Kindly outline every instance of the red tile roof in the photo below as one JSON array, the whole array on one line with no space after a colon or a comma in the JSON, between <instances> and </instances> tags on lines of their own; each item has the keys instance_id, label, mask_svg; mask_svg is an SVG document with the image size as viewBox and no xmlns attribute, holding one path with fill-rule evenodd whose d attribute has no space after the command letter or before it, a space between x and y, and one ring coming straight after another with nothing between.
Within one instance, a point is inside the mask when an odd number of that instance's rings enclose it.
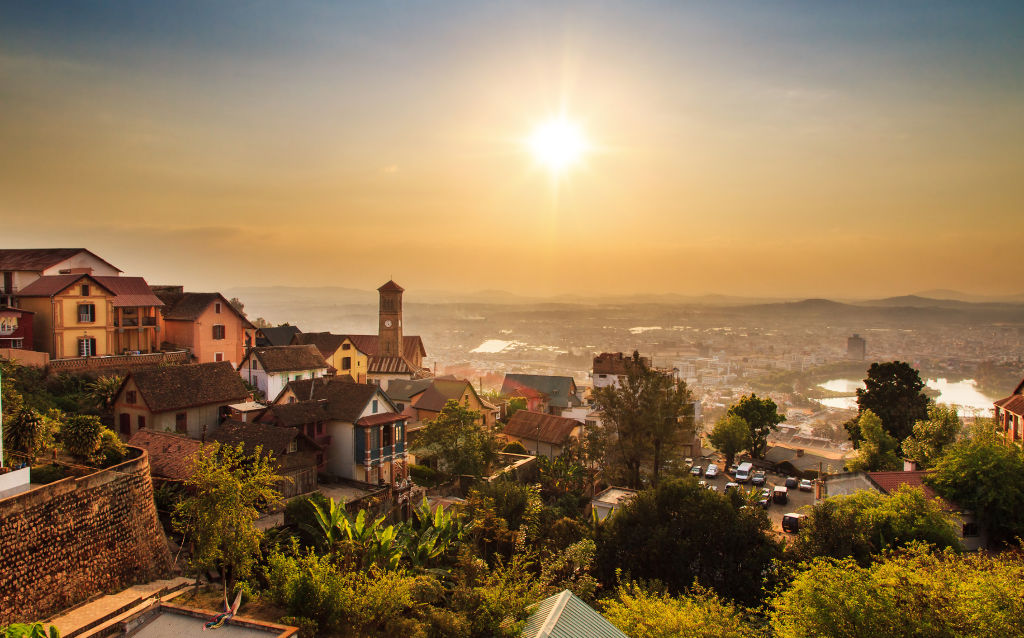
<instances>
[{"instance_id":1,"label":"red tile roof","mask_svg":"<svg viewBox=\"0 0 1024 638\"><path fill-rule=\"evenodd\" d=\"M136 432L128 442L129 445L145 449L149 456L150 471L153 476L184 481L192 475L190 457L201 449L200 441L184 435L157 431L143 428Z\"/></svg>"},{"instance_id":2,"label":"red tile roof","mask_svg":"<svg viewBox=\"0 0 1024 638\"><path fill-rule=\"evenodd\" d=\"M52 297L62 292L79 281L85 279L105 289L111 294L115 294L92 276L84 274L70 274L67 275L43 276L34 281L19 292L17 296L34 297Z\"/></svg>"},{"instance_id":3,"label":"red tile roof","mask_svg":"<svg viewBox=\"0 0 1024 638\"><path fill-rule=\"evenodd\" d=\"M251 352L258 360L265 371L270 373L319 369L326 369L329 365L314 345L296 345L292 346L274 346L254 348Z\"/></svg>"},{"instance_id":4,"label":"red tile roof","mask_svg":"<svg viewBox=\"0 0 1024 638\"><path fill-rule=\"evenodd\" d=\"M402 292L405 290L393 281L393 280L389 280L387 283L378 288L378 291L397 291Z\"/></svg>"},{"instance_id":5,"label":"red tile roof","mask_svg":"<svg viewBox=\"0 0 1024 638\"><path fill-rule=\"evenodd\" d=\"M954 511L956 508L946 501L942 500L934 490L925 484L923 480L928 471L886 471L884 472L866 472L869 478L879 490L886 494L891 494L897 491L903 485L922 488L927 499L940 498L943 509Z\"/></svg>"},{"instance_id":6,"label":"red tile roof","mask_svg":"<svg viewBox=\"0 0 1024 638\"><path fill-rule=\"evenodd\" d=\"M580 422L573 419L521 409L516 412L502 431L505 435L528 440L538 440L555 445L562 445L571 434L574 429L581 426Z\"/></svg>"},{"instance_id":7,"label":"red tile roof","mask_svg":"<svg viewBox=\"0 0 1024 638\"><path fill-rule=\"evenodd\" d=\"M141 277L95 276L94 279L117 296L113 301L114 307L140 307L149 306L160 307L165 304L153 293L145 279Z\"/></svg>"},{"instance_id":8,"label":"red tile roof","mask_svg":"<svg viewBox=\"0 0 1024 638\"><path fill-rule=\"evenodd\" d=\"M17 271L33 271L37 272L45 270L54 266L83 252L87 253L121 272L121 271L93 253L83 248L53 248L49 249L0 249L0 270Z\"/></svg>"},{"instance_id":9,"label":"red tile roof","mask_svg":"<svg viewBox=\"0 0 1024 638\"><path fill-rule=\"evenodd\" d=\"M229 362L212 362L192 365L181 365L133 370L125 377L118 395L122 392L129 379L134 381L148 408L153 412L162 412L205 405L238 403L249 400L250 396L237 372Z\"/></svg>"},{"instance_id":10,"label":"red tile roof","mask_svg":"<svg viewBox=\"0 0 1024 638\"><path fill-rule=\"evenodd\" d=\"M347 335L352 341L356 348L365 354L373 356L378 354L379 346L379 335ZM421 337L417 336L403 336L403 353L406 359L415 359L418 351L421 357L426 356L426 352Z\"/></svg>"},{"instance_id":11,"label":"red tile roof","mask_svg":"<svg viewBox=\"0 0 1024 638\"><path fill-rule=\"evenodd\" d=\"M373 426L386 424L401 421L408 420L409 417L400 413L382 413L360 418L354 422L354 425L363 426Z\"/></svg>"},{"instance_id":12,"label":"red tile roof","mask_svg":"<svg viewBox=\"0 0 1024 638\"><path fill-rule=\"evenodd\" d=\"M994 405L1004 410L1020 416L1024 416L1024 396L1020 395L1013 395L1013 396L1002 399L995 402Z\"/></svg>"}]
</instances>

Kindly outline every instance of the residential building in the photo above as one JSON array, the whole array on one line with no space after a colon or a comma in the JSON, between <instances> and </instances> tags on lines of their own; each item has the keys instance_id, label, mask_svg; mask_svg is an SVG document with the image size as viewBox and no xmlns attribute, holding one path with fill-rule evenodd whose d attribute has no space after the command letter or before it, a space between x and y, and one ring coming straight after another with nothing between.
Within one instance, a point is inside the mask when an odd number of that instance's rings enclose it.
<instances>
[{"instance_id":1,"label":"residential building","mask_svg":"<svg viewBox=\"0 0 1024 638\"><path fill-rule=\"evenodd\" d=\"M426 423L434 419L448 401L452 399L467 409L480 412L480 424L492 428L495 424L494 407L480 398L471 382L461 379L441 377L412 381L393 381L386 392L402 413L410 417L412 421Z\"/></svg>"},{"instance_id":2,"label":"residential building","mask_svg":"<svg viewBox=\"0 0 1024 638\"><path fill-rule=\"evenodd\" d=\"M130 371L123 380L114 403L114 418L116 431L126 439L142 428L186 434L198 439L211 434L228 416L231 405L247 401L251 397L234 368L226 362L138 369Z\"/></svg>"},{"instance_id":3,"label":"residential building","mask_svg":"<svg viewBox=\"0 0 1024 638\"><path fill-rule=\"evenodd\" d=\"M518 441L533 455L542 455L552 459L560 455L569 444L571 438L579 438L582 425L579 421L550 414L525 410L517 410L502 431L502 435L509 441Z\"/></svg>"},{"instance_id":4,"label":"residential building","mask_svg":"<svg viewBox=\"0 0 1024 638\"><path fill-rule=\"evenodd\" d=\"M202 442L187 435L149 429L141 429L134 432L128 441L128 445L145 449L149 456L150 473L155 481L184 483L192 476L191 457L201 449Z\"/></svg>"},{"instance_id":5,"label":"residential building","mask_svg":"<svg viewBox=\"0 0 1024 638\"><path fill-rule=\"evenodd\" d=\"M1021 446L1024 435L1024 389L1024 380L1022 380L1011 395L994 403L994 418L997 426L1004 436L1006 441Z\"/></svg>"},{"instance_id":6,"label":"residential building","mask_svg":"<svg viewBox=\"0 0 1024 638\"><path fill-rule=\"evenodd\" d=\"M290 345L295 335L302 332L297 326L288 326L284 326L259 328L255 333L255 347L282 346Z\"/></svg>"},{"instance_id":7,"label":"residential building","mask_svg":"<svg viewBox=\"0 0 1024 638\"><path fill-rule=\"evenodd\" d=\"M626 638L628 637L592 607L568 590L564 590L560 593L543 600L529 609L531 613L526 622L521 633L522 638L561 638L566 637L609 638Z\"/></svg>"},{"instance_id":8,"label":"residential building","mask_svg":"<svg viewBox=\"0 0 1024 638\"><path fill-rule=\"evenodd\" d=\"M238 369L242 377L251 385L257 388L267 400L272 400L279 395L288 382L324 376L330 366L314 345L290 345L281 346L256 347L249 350Z\"/></svg>"},{"instance_id":9,"label":"residential building","mask_svg":"<svg viewBox=\"0 0 1024 638\"><path fill-rule=\"evenodd\" d=\"M855 334L847 340L847 358L857 360L865 360L866 356L866 340L858 334Z\"/></svg>"},{"instance_id":10,"label":"residential building","mask_svg":"<svg viewBox=\"0 0 1024 638\"><path fill-rule=\"evenodd\" d=\"M18 308L0 306L0 350L8 349L23 350L32 350L33 342L33 320L34 312Z\"/></svg>"},{"instance_id":11,"label":"residential building","mask_svg":"<svg viewBox=\"0 0 1024 638\"><path fill-rule=\"evenodd\" d=\"M630 356L625 356L620 352L615 353L602 353L593 359L592 377L594 382L594 388L613 386L618 387L620 380L624 379L627 374L631 360ZM649 358L643 356L641 359L646 366L650 367L651 363Z\"/></svg>"},{"instance_id":12,"label":"residential building","mask_svg":"<svg viewBox=\"0 0 1024 638\"><path fill-rule=\"evenodd\" d=\"M509 399L518 396L517 391L524 389L533 390L543 397L542 410L560 416L564 410L580 407L584 404L578 395L574 377L521 374L506 374L499 394L501 398Z\"/></svg>"},{"instance_id":13,"label":"residential building","mask_svg":"<svg viewBox=\"0 0 1024 638\"><path fill-rule=\"evenodd\" d=\"M281 426L303 428L323 426L313 438L325 449L325 471L337 476L373 484L385 483L397 487L408 478L406 463L406 424L409 418L401 413L379 386L353 383L329 377L289 382L264 415L257 417L258 421ZM319 438L327 435L329 440Z\"/></svg>"},{"instance_id":14,"label":"residential building","mask_svg":"<svg viewBox=\"0 0 1024 638\"><path fill-rule=\"evenodd\" d=\"M158 310L163 304L150 290L144 279L139 277L95 276L84 274L41 276L18 293L19 306L34 312L34 349L48 353L52 359L155 352L159 350L158 333L162 328Z\"/></svg>"},{"instance_id":15,"label":"residential building","mask_svg":"<svg viewBox=\"0 0 1024 638\"><path fill-rule=\"evenodd\" d=\"M84 248L59 248L57 249L0 249L0 305L18 307L17 297L22 290L41 277L68 274L83 274L105 276L118 276L123 272Z\"/></svg>"},{"instance_id":16,"label":"residential building","mask_svg":"<svg viewBox=\"0 0 1024 638\"><path fill-rule=\"evenodd\" d=\"M335 335L328 332L319 333L298 333L293 336L291 345L314 345L332 368L331 374L350 375L355 382L363 383L367 382L368 355L360 351L348 335Z\"/></svg>"},{"instance_id":17,"label":"residential building","mask_svg":"<svg viewBox=\"0 0 1024 638\"><path fill-rule=\"evenodd\" d=\"M276 486L284 499L316 491L318 484L317 476L318 468L324 461L324 449L299 429L290 427L277 427L228 419L208 437L210 441L235 448L242 444L245 455L254 455L259 447L262 456L272 455L276 472L282 479Z\"/></svg>"},{"instance_id":18,"label":"residential building","mask_svg":"<svg viewBox=\"0 0 1024 638\"><path fill-rule=\"evenodd\" d=\"M166 350L188 350L195 362L202 363L226 361L237 367L244 357L246 348L246 331L255 328L221 293L208 293L169 291L166 286L154 292L164 305L161 310L164 327L162 348Z\"/></svg>"},{"instance_id":19,"label":"residential building","mask_svg":"<svg viewBox=\"0 0 1024 638\"><path fill-rule=\"evenodd\" d=\"M599 521L603 521L618 509L623 506L636 496L638 492L631 489L615 487L610 487L594 496L591 502L591 506L596 514Z\"/></svg>"}]
</instances>

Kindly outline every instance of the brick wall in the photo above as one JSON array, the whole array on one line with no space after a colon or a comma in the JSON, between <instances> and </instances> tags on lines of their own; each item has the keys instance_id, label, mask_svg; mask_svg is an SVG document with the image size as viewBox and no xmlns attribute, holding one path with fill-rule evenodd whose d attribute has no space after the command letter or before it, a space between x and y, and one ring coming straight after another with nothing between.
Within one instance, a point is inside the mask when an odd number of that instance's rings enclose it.
<instances>
[{"instance_id":1,"label":"brick wall","mask_svg":"<svg viewBox=\"0 0 1024 638\"><path fill-rule=\"evenodd\" d=\"M68 478L0 501L0 626L10 623L42 620L97 593L117 591L131 585L169 577L171 560L164 535L157 518L146 451L130 447L131 459L114 467L79 478Z\"/></svg>"}]
</instances>

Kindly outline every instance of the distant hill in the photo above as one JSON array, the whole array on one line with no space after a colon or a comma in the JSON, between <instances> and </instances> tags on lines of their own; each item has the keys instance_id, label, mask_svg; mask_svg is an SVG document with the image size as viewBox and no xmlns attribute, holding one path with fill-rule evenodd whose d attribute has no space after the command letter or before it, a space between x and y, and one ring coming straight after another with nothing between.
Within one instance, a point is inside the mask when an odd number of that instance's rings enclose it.
<instances>
[{"instance_id":1,"label":"distant hill","mask_svg":"<svg viewBox=\"0 0 1024 638\"><path fill-rule=\"evenodd\" d=\"M948 300L965 302L970 303L1024 303L1024 294L1020 294L1004 296L992 296L974 295L946 289L935 289L916 293L910 297L926 298L936 300Z\"/></svg>"}]
</instances>

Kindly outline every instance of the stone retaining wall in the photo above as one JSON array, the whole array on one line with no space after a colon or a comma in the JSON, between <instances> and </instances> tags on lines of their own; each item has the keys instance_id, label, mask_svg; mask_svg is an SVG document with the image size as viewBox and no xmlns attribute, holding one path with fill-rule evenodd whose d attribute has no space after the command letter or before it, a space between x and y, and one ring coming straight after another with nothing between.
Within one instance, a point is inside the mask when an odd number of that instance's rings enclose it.
<instances>
[{"instance_id":1,"label":"stone retaining wall","mask_svg":"<svg viewBox=\"0 0 1024 638\"><path fill-rule=\"evenodd\" d=\"M128 586L170 576L171 559L164 534L157 519L147 453L142 449L130 447L131 460L80 478L67 478L0 501L0 626L11 623L42 620L97 593L118 591Z\"/></svg>"}]
</instances>

